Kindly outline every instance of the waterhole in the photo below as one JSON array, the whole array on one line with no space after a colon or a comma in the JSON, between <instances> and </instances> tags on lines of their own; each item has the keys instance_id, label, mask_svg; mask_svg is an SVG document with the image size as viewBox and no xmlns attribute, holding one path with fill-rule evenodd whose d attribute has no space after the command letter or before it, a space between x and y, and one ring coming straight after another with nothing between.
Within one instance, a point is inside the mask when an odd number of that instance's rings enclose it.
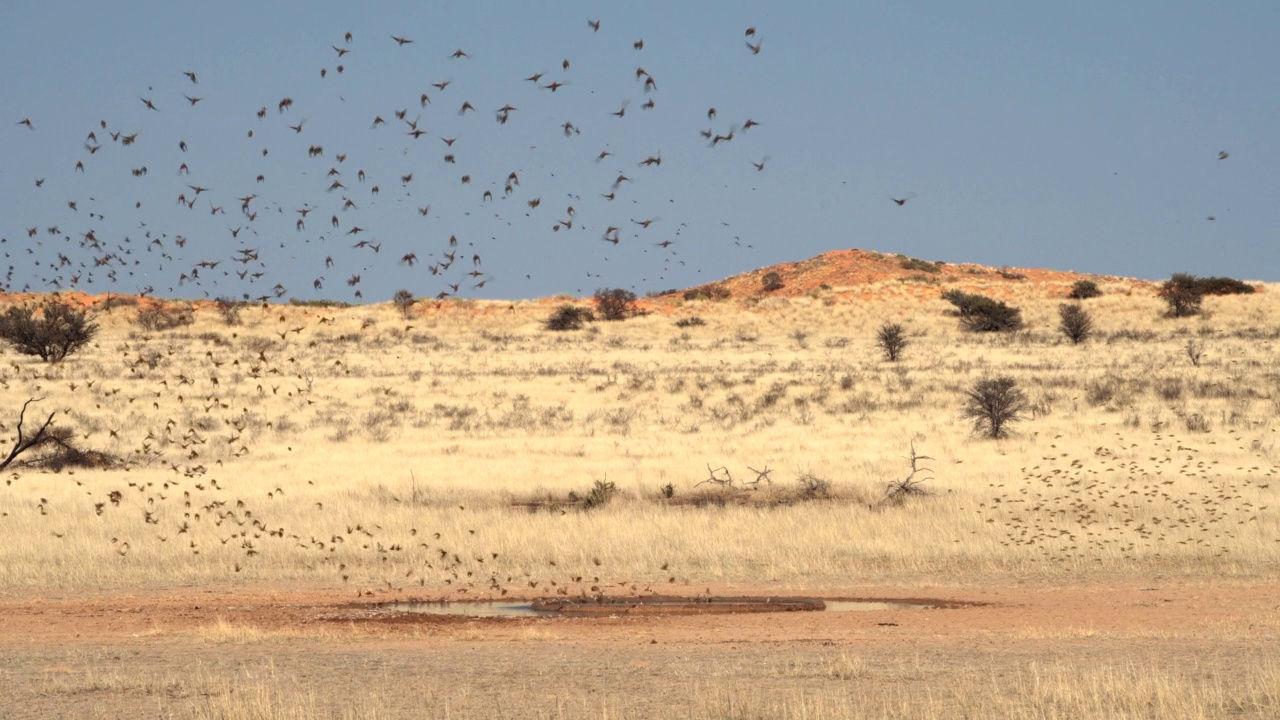
<instances>
[{"instance_id":1,"label":"waterhole","mask_svg":"<svg viewBox=\"0 0 1280 720\"><path fill-rule=\"evenodd\" d=\"M548 599L529 601L484 601L450 602L411 601L390 603L379 606L383 610L402 613L487 618L510 617L567 617L633 615L720 614L772 612L852 612L918 610L958 606L952 602L921 600L851 599L833 600L796 597L685 597L651 596L626 598Z\"/></svg>"}]
</instances>

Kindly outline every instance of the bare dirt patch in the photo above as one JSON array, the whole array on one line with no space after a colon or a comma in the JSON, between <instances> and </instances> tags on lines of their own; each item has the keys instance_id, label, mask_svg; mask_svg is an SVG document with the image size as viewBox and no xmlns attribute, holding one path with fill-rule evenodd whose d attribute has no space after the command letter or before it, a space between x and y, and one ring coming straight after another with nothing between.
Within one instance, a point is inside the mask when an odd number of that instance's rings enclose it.
<instances>
[{"instance_id":1,"label":"bare dirt patch","mask_svg":"<svg viewBox=\"0 0 1280 720\"><path fill-rule=\"evenodd\" d=\"M892 687L905 717L948 717L947 707L1014 708L988 679L999 676L1013 695L1029 667L1081 677L1112 667L1182 682L1189 662L1201 678L1240 678L1275 661L1280 631L1280 582L1158 579L946 588L856 587L828 596L893 599L911 596L947 604L936 609L851 613L814 612L689 615L614 614L591 617L465 618L382 613L386 600L352 602L349 595L320 590L245 588L72 597L11 596L0 600L0 648L7 659L0 667L0 709L7 718L58 714L120 716L162 709L162 716L217 716L254 692L271 717L291 717L288 707L319 716L412 715L448 707L458 717L485 717L504 710L528 716L591 717L608 710L622 716L721 717L725 702L775 710L782 717L801 707L826 707L833 717L873 711L890 700L884 688ZM1238 717L1267 717L1275 698L1254 697L1255 706L1232 713ZM727 595L763 595L768 588L730 586L707 589ZM940 706L920 703L926 687L955 697ZM1173 692L1194 693L1194 683Z\"/></svg>"}]
</instances>

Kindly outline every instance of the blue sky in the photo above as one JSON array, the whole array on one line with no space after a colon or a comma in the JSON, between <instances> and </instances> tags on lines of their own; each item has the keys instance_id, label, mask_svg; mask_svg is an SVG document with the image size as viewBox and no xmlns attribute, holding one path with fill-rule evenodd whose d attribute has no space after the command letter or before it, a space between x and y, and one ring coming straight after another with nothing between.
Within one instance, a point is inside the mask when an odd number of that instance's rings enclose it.
<instances>
[{"instance_id":1,"label":"blue sky","mask_svg":"<svg viewBox=\"0 0 1280 720\"><path fill-rule=\"evenodd\" d=\"M154 292L165 297L265 296L384 300L401 287L419 295L522 298L624 286L642 292L694 285L755 268L852 247L944 260L1162 278L1176 271L1280 281L1280 135L1275 130L1280 113L1280 5L1273 3L704 3L374 3L18 3L0 7L0 228L7 289ZM734 139L711 146L699 131L728 134ZM516 106L500 124L497 108ZM138 137L126 147L110 135Z\"/></svg>"}]
</instances>

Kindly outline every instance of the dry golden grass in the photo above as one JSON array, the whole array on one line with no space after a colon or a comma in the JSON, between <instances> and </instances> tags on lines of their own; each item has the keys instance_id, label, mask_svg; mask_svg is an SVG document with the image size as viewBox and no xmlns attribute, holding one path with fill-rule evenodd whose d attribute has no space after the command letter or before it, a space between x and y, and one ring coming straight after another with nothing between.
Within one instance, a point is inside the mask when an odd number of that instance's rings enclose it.
<instances>
[{"instance_id":1,"label":"dry golden grass","mask_svg":"<svg viewBox=\"0 0 1280 720\"><path fill-rule=\"evenodd\" d=\"M966 717L1056 720L1271 718L1280 710L1280 670L1274 654L1262 653L1243 668L1227 667L1214 660L1143 657L1123 662L1096 658L1011 661L992 656L964 662L843 651L799 657L746 655L692 664L676 660L668 670L619 661L591 668L568 662L575 675L561 681L554 691L533 681L490 683L499 673L492 667L449 670L397 656L350 665L342 675L323 658L311 672L326 673L343 691L298 681L296 663L283 656L198 660L178 670L74 669L85 663L91 668L110 664L110 657L69 656L62 664L33 673L28 666L37 657L7 657L0 666L23 683L0 690L0 700L13 698L35 713L50 707L81 717L111 718L145 713L158 718L240 719L437 717L462 719L512 716L549 719L661 717L700 720L739 718L848 718L887 717L924 720ZM610 690L597 687L601 670L615 676ZM634 684L664 687L662 694L645 693Z\"/></svg>"},{"instance_id":2,"label":"dry golden grass","mask_svg":"<svg viewBox=\"0 0 1280 720\"><path fill-rule=\"evenodd\" d=\"M393 308L249 307L242 326L227 327L212 307L198 309L194 326L147 333L130 322L136 309L120 306L101 316L103 331L94 346L52 367L8 352L0 383L10 438L21 402L38 396L27 419L54 411L85 445L124 458L124 467L54 472L18 468L0 485L0 586L11 588L165 587L215 581L298 582L354 589L478 595L638 591L711 582L747 582L816 589L878 579L944 584L993 577L1050 577L1144 573L1252 576L1275 573L1279 556L1280 305L1274 284L1258 295L1208 299L1203 318L1163 320L1161 302L1138 284L1104 281L1105 297L1089 301L1099 335L1083 347L1070 346L1054 328L1063 287L992 283L991 292L1022 306L1029 330L1007 336L961 332L936 286L897 281L877 285L877 299L851 301L833 291L799 298L658 304L648 316L563 334L542 330L549 303L421 302L407 321ZM1034 410L1006 441L980 439L960 415L964 389L978 378L1008 374L1026 390ZM905 476L911 446L934 459L928 495L881 503L887 483ZM885 320L906 324L912 343L897 364L878 357L874 331ZM599 482L618 488L614 501L591 511L563 503ZM732 489L700 483L722 466L736 479ZM829 481L829 493L801 491L800 475ZM752 469L772 471L755 491L742 488ZM682 330L673 321L694 314L707 324ZM1198 367L1187 358L1187 342L1203 343Z\"/></svg>"}]
</instances>

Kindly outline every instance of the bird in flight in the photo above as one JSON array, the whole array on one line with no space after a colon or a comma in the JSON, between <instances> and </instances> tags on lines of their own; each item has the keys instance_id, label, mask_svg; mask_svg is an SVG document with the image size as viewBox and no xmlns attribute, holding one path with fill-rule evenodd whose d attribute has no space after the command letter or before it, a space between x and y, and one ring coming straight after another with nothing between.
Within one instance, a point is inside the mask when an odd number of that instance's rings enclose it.
<instances>
[{"instance_id":1,"label":"bird in flight","mask_svg":"<svg viewBox=\"0 0 1280 720\"><path fill-rule=\"evenodd\" d=\"M904 198L900 199L894 198L890 199L899 206L904 206L909 198Z\"/></svg>"},{"instance_id":2,"label":"bird in flight","mask_svg":"<svg viewBox=\"0 0 1280 720\"><path fill-rule=\"evenodd\" d=\"M392 35L391 37L399 46L403 46L415 42L411 39L398 36Z\"/></svg>"},{"instance_id":3,"label":"bird in flight","mask_svg":"<svg viewBox=\"0 0 1280 720\"><path fill-rule=\"evenodd\" d=\"M1229 156L1229 152L1225 151L1220 151L1218 155L1218 159L1220 160L1224 160L1228 158Z\"/></svg>"},{"instance_id":4,"label":"bird in flight","mask_svg":"<svg viewBox=\"0 0 1280 720\"><path fill-rule=\"evenodd\" d=\"M598 32L600 28L601 24L601 20L593 20L589 19L587 22L588 26L591 27L593 31Z\"/></svg>"}]
</instances>

